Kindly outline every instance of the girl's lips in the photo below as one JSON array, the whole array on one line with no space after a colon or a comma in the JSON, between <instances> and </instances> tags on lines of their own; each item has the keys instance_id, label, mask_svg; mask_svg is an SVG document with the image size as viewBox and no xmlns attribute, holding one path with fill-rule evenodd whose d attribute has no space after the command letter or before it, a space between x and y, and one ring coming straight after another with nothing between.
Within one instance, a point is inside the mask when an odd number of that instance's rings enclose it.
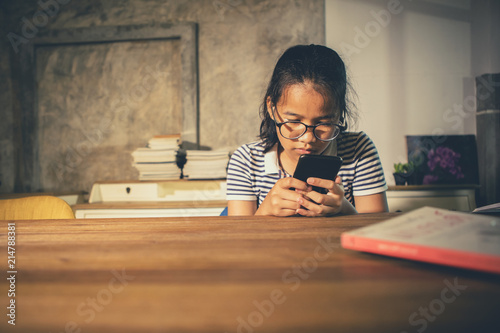
<instances>
[{"instance_id":1,"label":"girl's lips","mask_svg":"<svg viewBox=\"0 0 500 333\"><path fill-rule=\"evenodd\" d=\"M315 152L312 150L308 149L296 148L296 150L300 155L307 154L312 154Z\"/></svg>"}]
</instances>

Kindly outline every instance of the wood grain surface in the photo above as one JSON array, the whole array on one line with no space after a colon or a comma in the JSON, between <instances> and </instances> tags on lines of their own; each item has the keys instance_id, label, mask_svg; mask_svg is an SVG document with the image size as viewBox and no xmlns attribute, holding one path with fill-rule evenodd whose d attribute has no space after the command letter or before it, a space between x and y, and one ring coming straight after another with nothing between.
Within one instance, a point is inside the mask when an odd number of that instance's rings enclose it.
<instances>
[{"instance_id":1,"label":"wood grain surface","mask_svg":"<svg viewBox=\"0 0 500 333\"><path fill-rule=\"evenodd\" d=\"M8 324L9 281L2 279L0 300L4 313L0 322L0 332L311 332L499 332L500 277L493 275L409 261L346 250L340 247L340 232L387 219L395 214L388 213L326 218L214 217L16 221L16 281L15 286L16 326ZM7 277L7 221L0 221L1 269Z\"/></svg>"}]
</instances>

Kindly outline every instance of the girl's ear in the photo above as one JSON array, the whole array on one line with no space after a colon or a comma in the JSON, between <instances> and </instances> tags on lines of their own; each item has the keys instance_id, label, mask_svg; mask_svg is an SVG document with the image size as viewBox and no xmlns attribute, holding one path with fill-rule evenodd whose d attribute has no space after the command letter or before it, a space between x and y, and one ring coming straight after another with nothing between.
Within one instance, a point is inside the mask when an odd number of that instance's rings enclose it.
<instances>
[{"instance_id":1,"label":"girl's ear","mask_svg":"<svg viewBox=\"0 0 500 333\"><path fill-rule=\"evenodd\" d=\"M339 123L343 126L345 127L345 110L342 110L340 114Z\"/></svg>"},{"instance_id":2,"label":"girl's ear","mask_svg":"<svg viewBox=\"0 0 500 333\"><path fill-rule=\"evenodd\" d=\"M274 119L273 116L272 110L273 104L272 104L270 96L268 96L266 100L267 110L268 113L271 119Z\"/></svg>"}]
</instances>

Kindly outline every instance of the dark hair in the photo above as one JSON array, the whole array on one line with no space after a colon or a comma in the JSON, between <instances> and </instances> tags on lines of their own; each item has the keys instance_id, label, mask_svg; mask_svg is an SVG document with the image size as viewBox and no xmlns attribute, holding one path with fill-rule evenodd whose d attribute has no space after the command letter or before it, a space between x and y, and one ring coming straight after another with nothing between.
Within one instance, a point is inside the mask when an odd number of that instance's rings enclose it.
<instances>
[{"instance_id":1,"label":"dark hair","mask_svg":"<svg viewBox=\"0 0 500 333\"><path fill-rule=\"evenodd\" d=\"M347 118L354 120L355 116L352 107L353 103L348 98L350 88L347 78L345 66L339 55L333 50L324 46L310 44L312 45L299 45L291 47L284 52L278 61L275 67L264 98L260 111L262 120L260 128L260 137L264 143L266 152L270 149L278 142L278 138L275 124L268 111L267 103L268 97L272 105L276 105L281 98L286 88L295 84L303 84L307 82L311 82L318 93L322 94L325 102L332 102L335 108L331 111L340 113L340 119L347 128Z\"/></svg>"}]
</instances>

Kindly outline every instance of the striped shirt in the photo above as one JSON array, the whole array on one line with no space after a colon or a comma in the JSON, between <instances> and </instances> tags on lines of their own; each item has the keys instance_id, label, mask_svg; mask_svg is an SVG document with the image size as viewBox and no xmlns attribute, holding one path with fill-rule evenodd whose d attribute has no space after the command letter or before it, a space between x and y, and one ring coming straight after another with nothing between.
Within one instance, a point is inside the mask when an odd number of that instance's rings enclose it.
<instances>
[{"instance_id":1,"label":"striped shirt","mask_svg":"<svg viewBox=\"0 0 500 333\"><path fill-rule=\"evenodd\" d=\"M346 197L354 206L354 196L364 196L384 192L387 188L382 167L376 147L370 138L363 132L345 132L338 139L331 142L322 155L337 155L343 159L343 164L338 174L342 180ZM259 206L276 182L283 177L291 177L279 167L277 144L269 151L264 154L264 144L259 141L244 145L234 152L229 163L227 178L227 200L257 201Z\"/></svg>"}]
</instances>

